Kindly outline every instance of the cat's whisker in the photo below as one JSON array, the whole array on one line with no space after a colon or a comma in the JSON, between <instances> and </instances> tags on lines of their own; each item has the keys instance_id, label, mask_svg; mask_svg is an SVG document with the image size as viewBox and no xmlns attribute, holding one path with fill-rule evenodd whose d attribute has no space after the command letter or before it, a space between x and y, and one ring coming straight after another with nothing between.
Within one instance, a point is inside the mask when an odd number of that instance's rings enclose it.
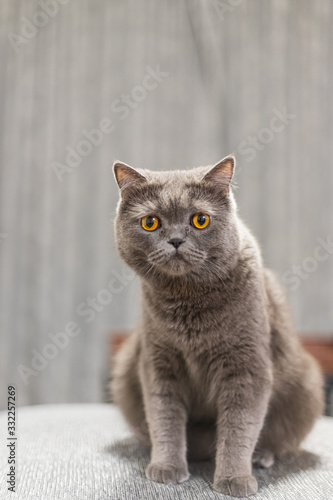
<instances>
[{"instance_id":1,"label":"cat's whisker","mask_svg":"<svg viewBox=\"0 0 333 500\"><path fill-rule=\"evenodd\" d=\"M169 255L165 253L162 253L164 254L151 258L150 256L149 261L155 264L162 264L162 263L167 261L169 257Z\"/></svg>"},{"instance_id":2,"label":"cat's whisker","mask_svg":"<svg viewBox=\"0 0 333 500\"><path fill-rule=\"evenodd\" d=\"M159 256L157 255L164 254L165 252L165 250L163 249L156 249L158 250L154 250L153 253L152 251L150 255L155 256Z\"/></svg>"},{"instance_id":3,"label":"cat's whisker","mask_svg":"<svg viewBox=\"0 0 333 500\"><path fill-rule=\"evenodd\" d=\"M207 258L206 257L206 252L195 249L190 249L186 252L189 254L193 256L193 257L197 257L201 259Z\"/></svg>"}]
</instances>

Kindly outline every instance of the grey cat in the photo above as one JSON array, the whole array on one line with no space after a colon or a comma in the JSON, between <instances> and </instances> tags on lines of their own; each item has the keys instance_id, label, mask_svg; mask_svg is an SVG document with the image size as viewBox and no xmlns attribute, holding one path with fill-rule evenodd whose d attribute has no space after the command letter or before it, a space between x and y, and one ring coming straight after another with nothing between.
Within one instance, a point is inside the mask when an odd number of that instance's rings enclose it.
<instances>
[{"instance_id":1,"label":"grey cat","mask_svg":"<svg viewBox=\"0 0 333 500\"><path fill-rule=\"evenodd\" d=\"M264 267L256 241L237 215L236 204L231 188L235 159L230 155L213 166L181 171L158 172L137 170L118 162L114 163L114 172L121 194L115 225L117 245L122 258L140 276L142 289L142 314L139 326L123 345L116 359L113 374L112 390L114 398L137 437L151 447L151 461L146 470L147 479L164 483L179 483L189 479L187 459L205 460L215 457L214 490L228 495L244 497L255 493L259 487L252 473L252 462L268 468L281 455L296 450L323 410L322 374L316 362L302 347L293 328L282 290L272 272Z\"/></svg>"}]
</instances>

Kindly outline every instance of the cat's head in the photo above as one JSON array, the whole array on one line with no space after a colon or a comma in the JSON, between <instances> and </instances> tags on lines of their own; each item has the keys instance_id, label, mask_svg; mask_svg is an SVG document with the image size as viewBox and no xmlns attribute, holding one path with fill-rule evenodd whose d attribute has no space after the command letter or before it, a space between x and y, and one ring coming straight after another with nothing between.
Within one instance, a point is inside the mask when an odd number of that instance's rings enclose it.
<instances>
[{"instance_id":1,"label":"cat's head","mask_svg":"<svg viewBox=\"0 0 333 500\"><path fill-rule=\"evenodd\" d=\"M160 172L145 170L136 170L125 164L115 161L114 172L121 194L115 224L117 245L121 256L129 266L142 276L152 277L157 275L182 276L200 276L221 274L223 266L227 269L235 259L239 244L237 228L236 206L230 187L234 171L235 159L229 155L214 166L200 167L190 170Z\"/></svg>"}]
</instances>

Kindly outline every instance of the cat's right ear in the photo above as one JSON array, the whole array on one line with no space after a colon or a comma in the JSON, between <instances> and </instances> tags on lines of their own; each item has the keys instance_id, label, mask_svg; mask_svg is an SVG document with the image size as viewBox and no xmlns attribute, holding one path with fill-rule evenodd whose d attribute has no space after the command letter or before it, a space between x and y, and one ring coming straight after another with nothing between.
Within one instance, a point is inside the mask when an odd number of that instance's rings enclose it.
<instances>
[{"instance_id":1,"label":"cat's right ear","mask_svg":"<svg viewBox=\"0 0 333 500\"><path fill-rule=\"evenodd\" d=\"M117 184L119 186L122 198L125 199L132 194L137 186L146 182L146 178L134 169L128 165L124 163L116 161L113 165L113 170Z\"/></svg>"}]
</instances>

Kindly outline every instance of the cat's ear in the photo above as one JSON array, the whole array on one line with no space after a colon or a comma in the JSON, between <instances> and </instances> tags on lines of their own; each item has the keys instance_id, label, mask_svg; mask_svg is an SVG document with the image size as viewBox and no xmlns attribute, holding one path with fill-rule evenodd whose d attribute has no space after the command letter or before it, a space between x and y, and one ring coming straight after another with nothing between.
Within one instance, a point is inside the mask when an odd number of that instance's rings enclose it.
<instances>
[{"instance_id":1,"label":"cat's ear","mask_svg":"<svg viewBox=\"0 0 333 500\"><path fill-rule=\"evenodd\" d=\"M113 170L115 177L117 183L120 189L122 198L124 199L128 197L135 189L135 187L146 182L146 178L134 169L128 165L124 163L116 161L113 165Z\"/></svg>"},{"instance_id":2,"label":"cat's ear","mask_svg":"<svg viewBox=\"0 0 333 500\"><path fill-rule=\"evenodd\" d=\"M221 160L208 171L208 173L204 176L203 180L207 181L212 183L222 190L223 192L228 193L229 191L231 182L233 177L235 165L235 157L231 155L226 157Z\"/></svg>"}]
</instances>

